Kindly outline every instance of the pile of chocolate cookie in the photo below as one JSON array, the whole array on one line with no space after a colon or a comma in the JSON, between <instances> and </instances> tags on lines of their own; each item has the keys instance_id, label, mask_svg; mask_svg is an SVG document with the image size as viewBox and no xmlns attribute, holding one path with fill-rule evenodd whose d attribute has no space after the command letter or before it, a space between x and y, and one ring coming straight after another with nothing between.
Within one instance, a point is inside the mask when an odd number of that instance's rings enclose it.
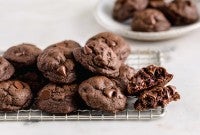
<instances>
[{"instance_id":1,"label":"pile of chocolate cookie","mask_svg":"<svg viewBox=\"0 0 200 135\"><path fill-rule=\"evenodd\" d=\"M179 26L191 24L197 22L199 18L199 16L197 8L194 2L190 0L117 0L115 3L113 11L113 17L116 21L120 22L124 22L128 20L128 19L132 19L131 27L133 31L149 32L153 32L164 31L169 30L171 26Z\"/></svg>"},{"instance_id":2,"label":"pile of chocolate cookie","mask_svg":"<svg viewBox=\"0 0 200 135\"><path fill-rule=\"evenodd\" d=\"M125 110L127 105L127 96L135 96L137 100L134 105L135 109L142 110L166 106L169 102L178 100L180 96L177 92L175 86L164 86L172 79L173 75L168 73L163 67L152 65L145 67L137 71L132 67L125 64L125 62L131 51L130 48L122 37L109 32L103 32L94 36L89 39L84 47L81 47L77 42L70 40L63 41L49 46L45 49L43 51L34 45L25 43L9 48L0 59L0 112L13 112L22 109L28 109L30 108L39 109L45 112L63 114L73 112L79 109L96 109L114 113Z\"/></svg>"}]
</instances>

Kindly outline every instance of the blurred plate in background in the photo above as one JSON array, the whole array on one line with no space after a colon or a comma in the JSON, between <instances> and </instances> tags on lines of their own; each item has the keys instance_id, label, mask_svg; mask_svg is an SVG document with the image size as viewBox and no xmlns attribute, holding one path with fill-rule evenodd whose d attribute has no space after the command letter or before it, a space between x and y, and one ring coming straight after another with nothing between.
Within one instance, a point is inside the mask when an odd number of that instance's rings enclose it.
<instances>
[{"instance_id":1,"label":"blurred plate in background","mask_svg":"<svg viewBox=\"0 0 200 135\"><path fill-rule=\"evenodd\" d=\"M122 23L115 21L112 17L112 11L115 1L116 0L100 0L95 10L95 17L98 23L102 26L108 30L128 38L137 40L150 41L164 40L174 38L179 37L188 33L199 28L200 28L200 20L197 22L196 23L184 26L173 27L169 30L168 31L156 32L138 32L132 31L130 25L126 24L127 23ZM197 6L200 13L200 2L197 2Z\"/></svg>"}]
</instances>

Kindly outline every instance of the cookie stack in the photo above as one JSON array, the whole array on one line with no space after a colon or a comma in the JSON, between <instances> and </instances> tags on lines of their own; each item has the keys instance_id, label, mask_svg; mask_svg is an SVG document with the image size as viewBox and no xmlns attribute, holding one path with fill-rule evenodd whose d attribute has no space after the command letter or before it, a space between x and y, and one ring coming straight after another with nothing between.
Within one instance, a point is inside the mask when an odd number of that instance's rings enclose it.
<instances>
[{"instance_id":1,"label":"cookie stack","mask_svg":"<svg viewBox=\"0 0 200 135\"><path fill-rule=\"evenodd\" d=\"M113 17L116 21L121 22L123 22L129 19L132 19L131 27L133 31L150 32L166 31L166 30L170 29L171 26L179 26L186 25L194 23L199 19L199 15L195 3L190 0L173 0L169 2L166 1L168 0L117 0L115 3L113 10Z\"/></svg>"},{"instance_id":2,"label":"cookie stack","mask_svg":"<svg viewBox=\"0 0 200 135\"><path fill-rule=\"evenodd\" d=\"M131 51L129 47L123 38L110 32L103 32L92 37L87 41L85 46L81 47L77 42L70 40L66 40L49 46L42 51L34 45L28 44L22 44L9 48L0 59L0 111L7 112L11 112L32 107L39 109L45 112L63 114L73 112L79 109L96 109L113 113L125 110L127 105L127 96L136 96L138 99L134 106L138 110L142 110L166 106L169 102L178 100L180 96L176 91L174 86L164 86L173 78L172 74L170 74L163 68L152 65L143 68L138 71L124 63L129 55Z\"/></svg>"}]
</instances>

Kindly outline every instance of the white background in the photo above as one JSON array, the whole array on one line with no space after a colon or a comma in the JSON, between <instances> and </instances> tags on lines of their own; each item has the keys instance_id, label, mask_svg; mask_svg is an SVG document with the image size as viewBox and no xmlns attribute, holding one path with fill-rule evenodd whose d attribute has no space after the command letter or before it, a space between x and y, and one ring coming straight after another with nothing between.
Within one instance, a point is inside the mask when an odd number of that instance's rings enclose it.
<instances>
[{"instance_id":1,"label":"white background","mask_svg":"<svg viewBox=\"0 0 200 135\"><path fill-rule=\"evenodd\" d=\"M175 77L171 84L176 85L181 94L181 100L178 102L170 104L167 109L168 111L166 116L161 119L153 121L110 121L68 122L38 122L34 123L28 122L0 122L0 135L7 135L16 134L37 135L39 134L48 135L68 134L73 135L80 134L84 135L105 134L109 135L113 134L117 135L124 134L128 135L145 134L156 134L169 135L173 134L190 135L197 135L200 131L200 30L196 30L196 31L177 39L159 42L141 42L128 40L133 49L153 49L168 50L172 48L174 51L169 54L171 56L169 61L164 64L170 72L174 73ZM93 16L93 12L97 3L97 0L0 0L0 50L4 50L11 46L24 42L34 43L42 48L59 41L66 39L72 39L78 41L83 45L88 38L97 33L106 30L97 24Z\"/></svg>"}]
</instances>

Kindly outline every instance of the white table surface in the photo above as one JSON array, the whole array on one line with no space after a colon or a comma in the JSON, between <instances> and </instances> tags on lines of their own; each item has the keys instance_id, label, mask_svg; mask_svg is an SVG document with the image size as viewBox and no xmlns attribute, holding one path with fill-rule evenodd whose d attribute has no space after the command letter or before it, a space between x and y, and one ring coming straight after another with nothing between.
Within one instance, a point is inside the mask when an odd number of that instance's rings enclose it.
<instances>
[{"instance_id":1,"label":"white table surface","mask_svg":"<svg viewBox=\"0 0 200 135\"><path fill-rule=\"evenodd\" d=\"M113 134L117 135L124 134L128 135L145 134L152 134L156 135L160 134L165 135L177 134L184 135L197 135L200 131L200 52L200 30L196 30L196 31L177 39L159 42L146 42L132 41L128 40L134 49L153 49L168 50L174 48L173 52L169 54L171 58L168 62L164 63L164 66L175 75L174 79L171 84L176 85L181 95L181 100L178 102L170 104L167 109L168 111L166 116L161 119L153 121L96 121L80 122L76 121L62 122L0 122L0 134L3 135L19 134L34 135L39 134L56 135L61 134L76 135L80 134L84 135L105 134L109 135ZM39 45L42 49L53 43L67 39L73 39L84 45L85 41L91 36L99 32L106 31L106 30L98 25L93 16L93 11L98 0L18 0L0 0L0 50L4 50L13 45L23 42L30 42Z\"/></svg>"}]
</instances>

